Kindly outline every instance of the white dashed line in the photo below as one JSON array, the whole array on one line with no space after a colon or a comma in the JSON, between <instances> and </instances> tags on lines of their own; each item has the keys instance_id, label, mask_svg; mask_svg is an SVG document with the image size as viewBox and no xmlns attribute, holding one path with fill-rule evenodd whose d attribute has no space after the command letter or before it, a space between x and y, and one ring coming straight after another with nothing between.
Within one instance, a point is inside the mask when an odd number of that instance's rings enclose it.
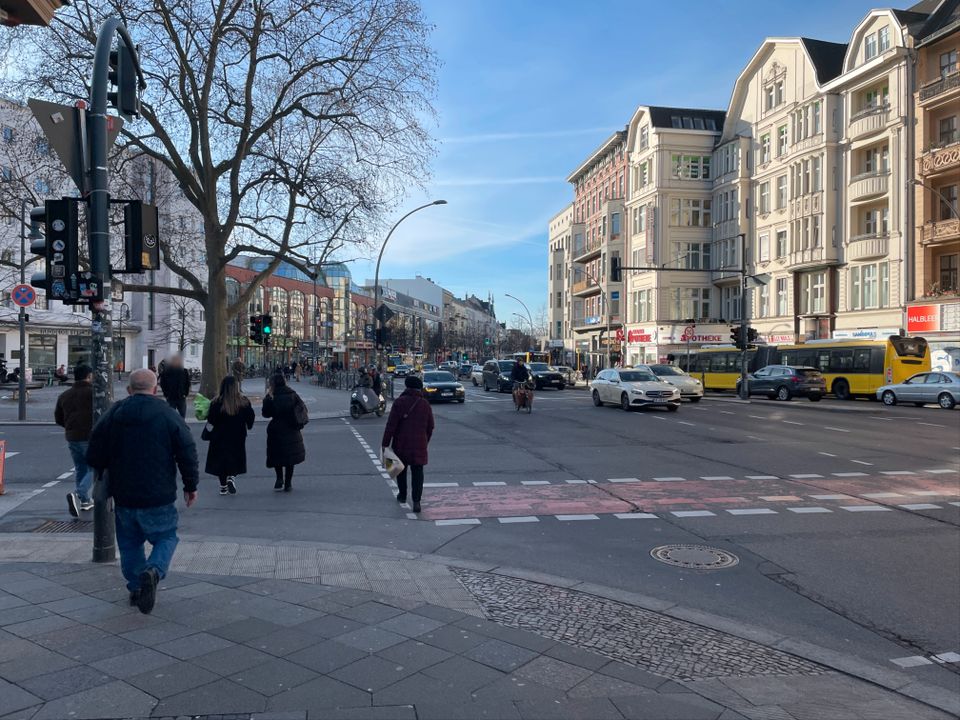
<instances>
[{"instance_id":1,"label":"white dashed line","mask_svg":"<svg viewBox=\"0 0 960 720\"><path fill-rule=\"evenodd\" d=\"M654 477L653 480L657 482L676 482L685 481L685 478L681 477Z\"/></svg>"},{"instance_id":2,"label":"white dashed line","mask_svg":"<svg viewBox=\"0 0 960 720\"><path fill-rule=\"evenodd\" d=\"M689 511L672 511L671 514L677 517L702 517L715 516L715 513L705 510L693 510Z\"/></svg>"},{"instance_id":3,"label":"white dashed line","mask_svg":"<svg viewBox=\"0 0 960 720\"><path fill-rule=\"evenodd\" d=\"M471 483L476 487L498 486L505 486L507 482L501 481L479 481Z\"/></svg>"},{"instance_id":4,"label":"white dashed line","mask_svg":"<svg viewBox=\"0 0 960 720\"><path fill-rule=\"evenodd\" d=\"M694 424L692 423L687 422L683 421L678 421L678 424L680 424L688 426L694 426Z\"/></svg>"},{"instance_id":5,"label":"white dashed line","mask_svg":"<svg viewBox=\"0 0 960 720\"><path fill-rule=\"evenodd\" d=\"M539 522L539 518L535 516L520 516L516 517L505 517L497 518L501 524L526 523Z\"/></svg>"},{"instance_id":6,"label":"white dashed line","mask_svg":"<svg viewBox=\"0 0 960 720\"><path fill-rule=\"evenodd\" d=\"M438 526L472 525L477 525L481 524L480 520L475 518L463 518L459 519L436 520L435 523Z\"/></svg>"},{"instance_id":7,"label":"white dashed line","mask_svg":"<svg viewBox=\"0 0 960 720\"><path fill-rule=\"evenodd\" d=\"M763 419L763 420L767 419L766 417L762 416L748 415L748 417L755 419Z\"/></svg>"},{"instance_id":8,"label":"white dashed line","mask_svg":"<svg viewBox=\"0 0 960 720\"><path fill-rule=\"evenodd\" d=\"M832 513L832 510L823 507L815 506L809 506L807 507L788 507L788 511L799 514L829 513Z\"/></svg>"},{"instance_id":9,"label":"white dashed line","mask_svg":"<svg viewBox=\"0 0 960 720\"><path fill-rule=\"evenodd\" d=\"M939 427L941 428L946 427L946 426L939 424L920 422L916 424L923 426L935 427Z\"/></svg>"},{"instance_id":10,"label":"white dashed line","mask_svg":"<svg viewBox=\"0 0 960 720\"><path fill-rule=\"evenodd\" d=\"M768 508L751 508L747 509L727 509L726 512L732 515L760 515L779 514L775 511Z\"/></svg>"},{"instance_id":11,"label":"white dashed line","mask_svg":"<svg viewBox=\"0 0 960 720\"><path fill-rule=\"evenodd\" d=\"M947 504L951 504L949 505L960 507L960 502L956 501L951 501Z\"/></svg>"},{"instance_id":12,"label":"white dashed line","mask_svg":"<svg viewBox=\"0 0 960 720\"><path fill-rule=\"evenodd\" d=\"M768 480L779 479L779 476L767 475L751 475L746 477L747 479L756 480Z\"/></svg>"},{"instance_id":13,"label":"white dashed line","mask_svg":"<svg viewBox=\"0 0 960 720\"><path fill-rule=\"evenodd\" d=\"M928 490L924 490L920 491L908 491L910 495L925 496L938 496L942 494L938 491Z\"/></svg>"},{"instance_id":14,"label":"white dashed line","mask_svg":"<svg viewBox=\"0 0 960 720\"><path fill-rule=\"evenodd\" d=\"M59 480L63 480L68 478L72 476L74 472L75 471L72 470L65 472L58 476L57 479Z\"/></svg>"},{"instance_id":15,"label":"white dashed line","mask_svg":"<svg viewBox=\"0 0 960 720\"><path fill-rule=\"evenodd\" d=\"M911 471L880 471L880 474L884 475L893 476L903 476L914 475L915 473Z\"/></svg>"},{"instance_id":16,"label":"white dashed line","mask_svg":"<svg viewBox=\"0 0 960 720\"><path fill-rule=\"evenodd\" d=\"M434 488L443 487L459 487L459 483L455 482L432 482L430 483L424 483L424 487L430 487Z\"/></svg>"},{"instance_id":17,"label":"white dashed line","mask_svg":"<svg viewBox=\"0 0 960 720\"><path fill-rule=\"evenodd\" d=\"M850 498L846 495L836 494L828 494L826 495L810 495L811 498L819 500L842 500Z\"/></svg>"},{"instance_id":18,"label":"white dashed line","mask_svg":"<svg viewBox=\"0 0 960 720\"><path fill-rule=\"evenodd\" d=\"M819 474L792 474L788 477L796 479L805 479L822 478L823 476Z\"/></svg>"},{"instance_id":19,"label":"white dashed line","mask_svg":"<svg viewBox=\"0 0 960 720\"><path fill-rule=\"evenodd\" d=\"M636 513L614 513L614 516L619 519L629 520L632 519L658 519L658 516L652 513L647 513L640 512Z\"/></svg>"},{"instance_id":20,"label":"white dashed line","mask_svg":"<svg viewBox=\"0 0 960 720\"><path fill-rule=\"evenodd\" d=\"M721 414L732 415L736 414L730 411L720 410Z\"/></svg>"},{"instance_id":21,"label":"white dashed line","mask_svg":"<svg viewBox=\"0 0 960 720\"><path fill-rule=\"evenodd\" d=\"M49 482L42 485L43 488L49 488L54 486L58 484L60 480L55 480Z\"/></svg>"},{"instance_id":22,"label":"white dashed line","mask_svg":"<svg viewBox=\"0 0 960 720\"><path fill-rule=\"evenodd\" d=\"M666 418L655 415L646 415L646 417L653 417L653 418L661 421L665 421L667 419ZM638 415L638 417L645 417L642 415Z\"/></svg>"},{"instance_id":23,"label":"white dashed line","mask_svg":"<svg viewBox=\"0 0 960 720\"><path fill-rule=\"evenodd\" d=\"M876 493L865 493L860 496L862 497L872 499L895 498L901 498L905 496L901 494L893 492L880 492Z\"/></svg>"},{"instance_id":24,"label":"white dashed line","mask_svg":"<svg viewBox=\"0 0 960 720\"><path fill-rule=\"evenodd\" d=\"M836 477L864 477L868 476L867 473L859 472L841 472L839 473L835 472L830 474Z\"/></svg>"},{"instance_id":25,"label":"white dashed line","mask_svg":"<svg viewBox=\"0 0 960 720\"><path fill-rule=\"evenodd\" d=\"M828 426L824 426L824 429L826 429L831 431L849 433L850 431L851 430L836 427Z\"/></svg>"},{"instance_id":26,"label":"white dashed line","mask_svg":"<svg viewBox=\"0 0 960 720\"><path fill-rule=\"evenodd\" d=\"M835 454L819 451L818 454L829 457L837 457Z\"/></svg>"},{"instance_id":27,"label":"white dashed line","mask_svg":"<svg viewBox=\"0 0 960 720\"><path fill-rule=\"evenodd\" d=\"M945 663L956 663L960 662L960 654L953 652L947 652L931 656L934 660L938 660Z\"/></svg>"},{"instance_id":28,"label":"white dashed line","mask_svg":"<svg viewBox=\"0 0 960 720\"><path fill-rule=\"evenodd\" d=\"M523 485L551 485L550 481L544 480L525 480L520 482Z\"/></svg>"},{"instance_id":29,"label":"white dashed line","mask_svg":"<svg viewBox=\"0 0 960 720\"><path fill-rule=\"evenodd\" d=\"M412 512L407 512L406 515L407 519L414 520L418 520L419 518L417 514Z\"/></svg>"},{"instance_id":30,"label":"white dashed line","mask_svg":"<svg viewBox=\"0 0 960 720\"><path fill-rule=\"evenodd\" d=\"M960 474L960 470L954 469L928 469L921 471L930 474Z\"/></svg>"},{"instance_id":31,"label":"white dashed line","mask_svg":"<svg viewBox=\"0 0 960 720\"><path fill-rule=\"evenodd\" d=\"M565 482L569 484L587 484L587 480L577 479L566 479Z\"/></svg>"},{"instance_id":32,"label":"white dashed line","mask_svg":"<svg viewBox=\"0 0 960 720\"><path fill-rule=\"evenodd\" d=\"M732 480L733 478L729 476L701 476L700 479L709 481L720 480Z\"/></svg>"},{"instance_id":33,"label":"white dashed line","mask_svg":"<svg viewBox=\"0 0 960 720\"><path fill-rule=\"evenodd\" d=\"M612 478L608 479L608 482L613 483L630 483L639 482L639 479L631 477L632 478Z\"/></svg>"},{"instance_id":34,"label":"white dashed line","mask_svg":"<svg viewBox=\"0 0 960 720\"><path fill-rule=\"evenodd\" d=\"M867 466L871 466L874 464L869 462L857 460L853 459L855 460L851 460L851 462Z\"/></svg>"},{"instance_id":35,"label":"white dashed line","mask_svg":"<svg viewBox=\"0 0 960 720\"><path fill-rule=\"evenodd\" d=\"M881 505L857 505L853 506L840 506L841 509L851 512L873 512L892 511L892 509Z\"/></svg>"},{"instance_id":36,"label":"white dashed line","mask_svg":"<svg viewBox=\"0 0 960 720\"><path fill-rule=\"evenodd\" d=\"M909 656L906 657L891 659L891 662L903 668L908 668L926 665L932 665L933 662L922 656Z\"/></svg>"},{"instance_id":37,"label":"white dashed line","mask_svg":"<svg viewBox=\"0 0 960 720\"><path fill-rule=\"evenodd\" d=\"M940 505L925 503L917 503L915 504L906 504L898 505L898 507L908 510L925 510L942 509Z\"/></svg>"},{"instance_id":38,"label":"white dashed line","mask_svg":"<svg viewBox=\"0 0 960 720\"><path fill-rule=\"evenodd\" d=\"M572 515L555 515L556 519L560 521L574 521L597 520L599 519L597 515L593 514L574 514Z\"/></svg>"},{"instance_id":39,"label":"white dashed line","mask_svg":"<svg viewBox=\"0 0 960 720\"><path fill-rule=\"evenodd\" d=\"M780 496L761 496L760 499L762 500L774 502L802 501L801 497L790 495L784 495Z\"/></svg>"},{"instance_id":40,"label":"white dashed line","mask_svg":"<svg viewBox=\"0 0 960 720\"><path fill-rule=\"evenodd\" d=\"M800 426L804 425L804 423L793 421L785 420L781 422L783 422L786 424L788 424Z\"/></svg>"}]
</instances>

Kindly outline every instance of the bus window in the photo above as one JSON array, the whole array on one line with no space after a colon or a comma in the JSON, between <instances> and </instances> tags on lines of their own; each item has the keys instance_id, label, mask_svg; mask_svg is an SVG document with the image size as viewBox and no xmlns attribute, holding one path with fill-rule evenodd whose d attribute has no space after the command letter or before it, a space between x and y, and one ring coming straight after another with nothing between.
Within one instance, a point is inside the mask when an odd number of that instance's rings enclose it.
<instances>
[{"instance_id":1,"label":"bus window","mask_svg":"<svg viewBox=\"0 0 960 720\"><path fill-rule=\"evenodd\" d=\"M870 371L872 348L858 348L853 351L853 371L866 373Z\"/></svg>"},{"instance_id":2,"label":"bus window","mask_svg":"<svg viewBox=\"0 0 960 720\"><path fill-rule=\"evenodd\" d=\"M884 365L885 349L882 347L874 347L871 351L871 363L870 372L874 374L884 374Z\"/></svg>"},{"instance_id":3,"label":"bus window","mask_svg":"<svg viewBox=\"0 0 960 720\"><path fill-rule=\"evenodd\" d=\"M830 371L830 361L831 355L830 350L826 349L817 350L816 357L816 361L813 367L816 367L823 373Z\"/></svg>"},{"instance_id":4,"label":"bus window","mask_svg":"<svg viewBox=\"0 0 960 720\"><path fill-rule=\"evenodd\" d=\"M840 372L849 371L853 366L853 350L844 348L842 349L835 349L830 352L829 369L832 372Z\"/></svg>"},{"instance_id":5,"label":"bus window","mask_svg":"<svg viewBox=\"0 0 960 720\"><path fill-rule=\"evenodd\" d=\"M891 336L889 339L897 355L901 357L924 358L927 353L927 341L923 338L919 338L895 336Z\"/></svg>"},{"instance_id":6,"label":"bus window","mask_svg":"<svg viewBox=\"0 0 960 720\"><path fill-rule=\"evenodd\" d=\"M800 366L812 367L816 367L816 352L813 350L804 349L796 352L796 364Z\"/></svg>"}]
</instances>

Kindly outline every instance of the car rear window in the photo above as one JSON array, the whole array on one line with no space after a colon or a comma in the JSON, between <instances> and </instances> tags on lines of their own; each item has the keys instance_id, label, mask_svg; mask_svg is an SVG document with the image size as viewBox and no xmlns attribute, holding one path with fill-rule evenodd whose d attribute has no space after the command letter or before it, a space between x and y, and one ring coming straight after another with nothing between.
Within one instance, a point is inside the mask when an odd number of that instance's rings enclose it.
<instances>
[{"instance_id":1,"label":"car rear window","mask_svg":"<svg viewBox=\"0 0 960 720\"><path fill-rule=\"evenodd\" d=\"M816 378L821 376L821 371L811 368L798 368L794 370L797 375L801 375L807 377L811 377Z\"/></svg>"}]
</instances>

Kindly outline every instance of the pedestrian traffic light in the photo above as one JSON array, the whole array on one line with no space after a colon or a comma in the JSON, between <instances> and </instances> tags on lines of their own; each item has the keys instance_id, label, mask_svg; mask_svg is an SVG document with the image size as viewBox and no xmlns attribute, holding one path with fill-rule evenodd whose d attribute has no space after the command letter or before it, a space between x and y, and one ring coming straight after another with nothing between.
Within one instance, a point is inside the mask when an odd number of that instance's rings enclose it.
<instances>
[{"instance_id":1,"label":"pedestrian traffic light","mask_svg":"<svg viewBox=\"0 0 960 720\"><path fill-rule=\"evenodd\" d=\"M133 50L121 39L116 50L110 51L109 64L109 81L117 90L108 93L108 102L125 118L129 120L140 115L140 103L135 59Z\"/></svg>"},{"instance_id":2,"label":"pedestrian traffic light","mask_svg":"<svg viewBox=\"0 0 960 720\"><path fill-rule=\"evenodd\" d=\"M249 325L250 329L249 336L252 341L257 344L262 344L263 340L262 327L262 316L256 315L252 315L249 319Z\"/></svg>"},{"instance_id":3,"label":"pedestrian traffic light","mask_svg":"<svg viewBox=\"0 0 960 720\"><path fill-rule=\"evenodd\" d=\"M261 322L262 332L264 336L268 336L272 334L272 316L268 314L261 315Z\"/></svg>"},{"instance_id":4,"label":"pedestrian traffic light","mask_svg":"<svg viewBox=\"0 0 960 720\"><path fill-rule=\"evenodd\" d=\"M31 285L45 290L48 298L68 302L77 300L77 296L71 289L71 276L75 276L79 269L78 246L78 218L77 201L68 198L46 200L43 207L33 207L30 212L31 229L30 234L31 243L30 248L31 252L44 258L45 262L44 272L32 274Z\"/></svg>"},{"instance_id":5,"label":"pedestrian traffic light","mask_svg":"<svg viewBox=\"0 0 960 720\"><path fill-rule=\"evenodd\" d=\"M485 337L484 340L484 345L490 345L490 339L489 337Z\"/></svg>"},{"instance_id":6,"label":"pedestrian traffic light","mask_svg":"<svg viewBox=\"0 0 960 720\"><path fill-rule=\"evenodd\" d=\"M622 278L621 265L620 257L613 256L611 259L611 271L610 276L611 282L621 282Z\"/></svg>"},{"instance_id":7,"label":"pedestrian traffic light","mask_svg":"<svg viewBox=\"0 0 960 720\"><path fill-rule=\"evenodd\" d=\"M756 329L752 327L747 327L747 345L755 344L758 339L758 333Z\"/></svg>"},{"instance_id":8,"label":"pedestrian traffic light","mask_svg":"<svg viewBox=\"0 0 960 720\"><path fill-rule=\"evenodd\" d=\"M157 270L160 266L158 209L156 205L147 204L137 200L125 202L124 209L125 273L139 273L149 270Z\"/></svg>"}]
</instances>

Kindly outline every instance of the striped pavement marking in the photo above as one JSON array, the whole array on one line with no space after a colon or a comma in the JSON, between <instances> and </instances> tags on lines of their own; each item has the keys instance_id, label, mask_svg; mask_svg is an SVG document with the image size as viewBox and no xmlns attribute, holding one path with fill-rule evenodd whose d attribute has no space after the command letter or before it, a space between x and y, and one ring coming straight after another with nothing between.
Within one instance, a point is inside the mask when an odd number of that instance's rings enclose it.
<instances>
[{"instance_id":1,"label":"striped pavement marking","mask_svg":"<svg viewBox=\"0 0 960 720\"><path fill-rule=\"evenodd\" d=\"M954 501L949 502L949 504L953 506L957 506L960 507L960 502Z\"/></svg>"},{"instance_id":2,"label":"striped pavement marking","mask_svg":"<svg viewBox=\"0 0 960 720\"><path fill-rule=\"evenodd\" d=\"M502 524L523 523L540 522L539 518L536 516L519 516L515 517L502 517L496 519Z\"/></svg>"},{"instance_id":3,"label":"striped pavement marking","mask_svg":"<svg viewBox=\"0 0 960 720\"><path fill-rule=\"evenodd\" d=\"M659 519L658 515L651 513L638 512L636 513L615 513L614 516L619 519L631 520L632 519Z\"/></svg>"},{"instance_id":4,"label":"striped pavement marking","mask_svg":"<svg viewBox=\"0 0 960 720\"><path fill-rule=\"evenodd\" d=\"M960 663L960 653L954 652L948 652L942 653L932 656L934 660L938 660L942 662L949 663Z\"/></svg>"},{"instance_id":5,"label":"striped pavement marking","mask_svg":"<svg viewBox=\"0 0 960 720\"><path fill-rule=\"evenodd\" d=\"M891 662L903 668L908 668L926 665L932 665L934 662L922 656L908 656L904 657L891 659Z\"/></svg>"},{"instance_id":6,"label":"striped pavement marking","mask_svg":"<svg viewBox=\"0 0 960 720\"><path fill-rule=\"evenodd\" d=\"M54 486L58 484L60 480L53 480L42 485L43 488L49 488Z\"/></svg>"},{"instance_id":7,"label":"striped pavement marking","mask_svg":"<svg viewBox=\"0 0 960 720\"><path fill-rule=\"evenodd\" d=\"M21 454L19 451L14 451L12 452L5 452L4 455L5 459L9 459Z\"/></svg>"},{"instance_id":8,"label":"striped pavement marking","mask_svg":"<svg viewBox=\"0 0 960 720\"><path fill-rule=\"evenodd\" d=\"M685 478L679 477L654 477L653 480L657 482L672 482L685 481Z\"/></svg>"},{"instance_id":9,"label":"striped pavement marking","mask_svg":"<svg viewBox=\"0 0 960 720\"><path fill-rule=\"evenodd\" d=\"M773 502L781 502L800 501L803 499L799 496L787 495L782 495L780 496L760 496L761 500Z\"/></svg>"},{"instance_id":10,"label":"striped pavement marking","mask_svg":"<svg viewBox=\"0 0 960 720\"><path fill-rule=\"evenodd\" d=\"M562 521L574 521L595 520L599 519L597 515L593 514L571 514L569 515L555 515L556 519Z\"/></svg>"},{"instance_id":11,"label":"striped pavement marking","mask_svg":"<svg viewBox=\"0 0 960 720\"><path fill-rule=\"evenodd\" d=\"M858 460L853 459L851 462L867 466L871 466L874 464L869 462Z\"/></svg>"},{"instance_id":12,"label":"striped pavement marking","mask_svg":"<svg viewBox=\"0 0 960 720\"><path fill-rule=\"evenodd\" d=\"M831 431L848 433L851 431L848 429L846 429L829 426L824 426L824 429L831 430Z\"/></svg>"},{"instance_id":13,"label":"striped pavement marking","mask_svg":"<svg viewBox=\"0 0 960 720\"><path fill-rule=\"evenodd\" d=\"M880 505L857 505L855 506L840 506L840 509L850 512L881 512L892 511L892 509L888 507Z\"/></svg>"},{"instance_id":14,"label":"striped pavement marking","mask_svg":"<svg viewBox=\"0 0 960 720\"><path fill-rule=\"evenodd\" d=\"M810 495L811 498L819 500L842 500L850 498L846 495L834 494L819 494L817 495Z\"/></svg>"},{"instance_id":15,"label":"striped pavement marking","mask_svg":"<svg viewBox=\"0 0 960 720\"><path fill-rule=\"evenodd\" d=\"M831 513L834 512L830 509L818 506L806 506L804 507L788 507L787 510L794 513L799 514Z\"/></svg>"},{"instance_id":16,"label":"striped pavement marking","mask_svg":"<svg viewBox=\"0 0 960 720\"><path fill-rule=\"evenodd\" d=\"M638 478L631 477L629 478L612 478L608 479L608 482L613 483L626 483L639 482Z\"/></svg>"},{"instance_id":17,"label":"striped pavement marking","mask_svg":"<svg viewBox=\"0 0 960 720\"><path fill-rule=\"evenodd\" d=\"M525 480L520 482L523 485L531 486L538 485L551 485L550 481L544 480Z\"/></svg>"},{"instance_id":18,"label":"striped pavement marking","mask_svg":"<svg viewBox=\"0 0 960 720\"><path fill-rule=\"evenodd\" d=\"M911 471L881 471L880 474L890 476L905 476L914 475L915 473Z\"/></svg>"},{"instance_id":19,"label":"striped pavement marking","mask_svg":"<svg viewBox=\"0 0 960 720\"><path fill-rule=\"evenodd\" d=\"M922 510L943 509L939 505L927 503L916 503L914 504L906 504L898 505L898 507L908 510Z\"/></svg>"},{"instance_id":20,"label":"striped pavement marking","mask_svg":"<svg viewBox=\"0 0 960 720\"><path fill-rule=\"evenodd\" d=\"M441 526L468 525L477 525L481 524L481 520L474 518L463 518L459 519L435 520L436 525Z\"/></svg>"},{"instance_id":21,"label":"striped pavement marking","mask_svg":"<svg viewBox=\"0 0 960 720\"><path fill-rule=\"evenodd\" d=\"M923 472L933 474L960 474L960 469L930 469L926 470L921 471Z\"/></svg>"},{"instance_id":22,"label":"striped pavement marking","mask_svg":"<svg viewBox=\"0 0 960 720\"><path fill-rule=\"evenodd\" d=\"M724 480L732 480L733 478L729 476L700 476L700 479L709 481Z\"/></svg>"},{"instance_id":23,"label":"striped pavement marking","mask_svg":"<svg viewBox=\"0 0 960 720\"><path fill-rule=\"evenodd\" d=\"M868 475L867 473L859 472L841 472L839 473L835 472L830 474L836 477L867 477Z\"/></svg>"},{"instance_id":24,"label":"striped pavement marking","mask_svg":"<svg viewBox=\"0 0 960 720\"><path fill-rule=\"evenodd\" d=\"M768 508L741 508L737 509L727 509L726 512L732 515L763 515L778 514L776 511Z\"/></svg>"},{"instance_id":25,"label":"striped pavement marking","mask_svg":"<svg viewBox=\"0 0 960 720\"><path fill-rule=\"evenodd\" d=\"M568 484L587 484L587 480L577 479L568 479L564 481Z\"/></svg>"},{"instance_id":26,"label":"striped pavement marking","mask_svg":"<svg viewBox=\"0 0 960 720\"><path fill-rule=\"evenodd\" d=\"M435 488L440 487L459 487L459 483L455 482L434 482L428 483L424 482L424 487L431 487Z\"/></svg>"},{"instance_id":27,"label":"striped pavement marking","mask_svg":"<svg viewBox=\"0 0 960 720\"><path fill-rule=\"evenodd\" d=\"M790 478L797 479L807 479L822 478L823 475L812 473L807 474L793 474L789 475Z\"/></svg>"},{"instance_id":28,"label":"striped pavement marking","mask_svg":"<svg viewBox=\"0 0 960 720\"><path fill-rule=\"evenodd\" d=\"M862 497L872 499L899 498L906 497L902 494L893 492L878 492L876 493L865 493L860 496Z\"/></svg>"},{"instance_id":29,"label":"striped pavement marking","mask_svg":"<svg viewBox=\"0 0 960 720\"><path fill-rule=\"evenodd\" d=\"M715 516L714 512L703 510L694 510L690 511L673 511L670 513L677 517L702 517Z\"/></svg>"},{"instance_id":30,"label":"striped pavement marking","mask_svg":"<svg viewBox=\"0 0 960 720\"><path fill-rule=\"evenodd\" d=\"M758 480L773 480L780 479L779 476L771 475L748 475L745 479Z\"/></svg>"},{"instance_id":31,"label":"striped pavement marking","mask_svg":"<svg viewBox=\"0 0 960 720\"><path fill-rule=\"evenodd\" d=\"M70 470L61 474L56 478L59 480L63 480L68 478L72 476L74 472L74 470Z\"/></svg>"},{"instance_id":32,"label":"striped pavement marking","mask_svg":"<svg viewBox=\"0 0 960 720\"><path fill-rule=\"evenodd\" d=\"M476 482L471 483L477 487L500 486L505 486L507 483L503 481L480 481Z\"/></svg>"}]
</instances>

